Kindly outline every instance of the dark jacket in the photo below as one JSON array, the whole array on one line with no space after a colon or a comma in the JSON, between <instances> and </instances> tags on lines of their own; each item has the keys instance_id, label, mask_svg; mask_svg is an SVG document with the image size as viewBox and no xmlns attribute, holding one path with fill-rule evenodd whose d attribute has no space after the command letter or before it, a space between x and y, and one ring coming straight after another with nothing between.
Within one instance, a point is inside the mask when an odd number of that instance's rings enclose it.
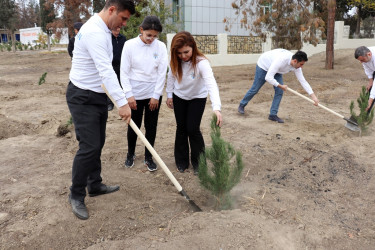
<instances>
[{"instance_id":1,"label":"dark jacket","mask_svg":"<svg viewBox=\"0 0 375 250\"><path fill-rule=\"evenodd\" d=\"M124 45L126 41L126 37L120 34L119 35L118 37L115 37L112 33L113 56L112 66L120 82L120 72L121 56L123 48Z\"/></svg>"},{"instance_id":2,"label":"dark jacket","mask_svg":"<svg viewBox=\"0 0 375 250\"><path fill-rule=\"evenodd\" d=\"M68 52L72 59L73 56L73 54L74 46L75 38L73 35L73 37L69 39L68 50Z\"/></svg>"}]
</instances>

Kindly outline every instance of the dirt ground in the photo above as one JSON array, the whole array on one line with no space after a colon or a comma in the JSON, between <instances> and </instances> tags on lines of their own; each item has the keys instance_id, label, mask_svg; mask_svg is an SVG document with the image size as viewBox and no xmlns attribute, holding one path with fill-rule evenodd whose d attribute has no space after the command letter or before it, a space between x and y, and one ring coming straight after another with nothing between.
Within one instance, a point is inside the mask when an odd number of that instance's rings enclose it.
<instances>
[{"instance_id":1,"label":"dirt ground","mask_svg":"<svg viewBox=\"0 0 375 250\"><path fill-rule=\"evenodd\" d=\"M289 92L285 92L278 115L286 120L283 125L267 120L273 94L272 86L267 83L248 105L244 117L237 113L238 103L251 85L256 65L216 67L214 71L220 90L224 123L221 136L242 152L245 165L241 181L232 191L234 209L225 211L214 211L214 198L199 185L198 178L191 172L177 173L173 156L175 125L173 111L167 108L164 101L161 108L155 149L191 198L202 208L203 212L193 214L187 201L180 195L161 169L151 174L143 165L144 146L138 139L135 166L130 169L123 168L127 147L126 136L127 126L119 119L116 111L110 111L107 129L107 137L102 156L104 184L120 184L120 192L85 200L90 214L89 220L83 222L74 216L68 203L72 161L78 146L73 130L62 137L57 136L57 128L71 118L64 98L71 64L69 55L65 51L53 52L28 51L15 53L5 52L0 53L0 219L0 249L251 249L374 249L375 243L374 158L374 125L370 126L368 135L362 136L345 128L345 121ZM349 104L359 96L361 86L368 83L362 67L354 58L352 50L336 50L335 55L335 68L332 72L324 69L325 53L312 56L303 68L305 75L322 104L349 118ZM206 144L210 146L209 127L212 112L209 101L201 125ZM305 94L293 74L286 74L283 81L292 88ZM39 79L44 72L48 72L45 84L38 85Z\"/></svg>"}]
</instances>

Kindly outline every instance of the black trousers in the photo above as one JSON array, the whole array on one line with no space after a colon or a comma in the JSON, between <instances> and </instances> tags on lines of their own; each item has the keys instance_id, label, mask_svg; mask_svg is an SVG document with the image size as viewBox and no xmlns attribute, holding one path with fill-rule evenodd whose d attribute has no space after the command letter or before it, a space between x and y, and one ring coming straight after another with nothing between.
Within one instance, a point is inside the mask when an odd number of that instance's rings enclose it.
<instances>
[{"instance_id":1,"label":"black trousers","mask_svg":"<svg viewBox=\"0 0 375 250\"><path fill-rule=\"evenodd\" d=\"M200 153L204 152L204 140L202 134L200 130L200 126L206 103L206 98L199 98L190 100L186 100L182 99L175 95L173 95L174 112L177 126L174 152L176 165L177 165L185 169L189 167L189 145L190 143L191 157L191 163L194 169L198 168L199 158Z\"/></svg>"},{"instance_id":2,"label":"black trousers","mask_svg":"<svg viewBox=\"0 0 375 250\"><path fill-rule=\"evenodd\" d=\"M162 101L162 96L159 99L159 107L152 111L149 109L149 105L150 99L136 100L137 106L137 110L132 110L132 116L131 114L132 119L139 129L142 123L143 114L144 112L144 117L145 137L153 147L154 145L156 136L158 119L159 112ZM135 150L137 138L137 134L134 131L129 124L127 133L128 147L128 152L131 156L135 154ZM152 158L152 155L145 146L145 159Z\"/></svg>"},{"instance_id":3,"label":"black trousers","mask_svg":"<svg viewBox=\"0 0 375 250\"><path fill-rule=\"evenodd\" d=\"M72 198L82 200L86 197L86 188L90 192L100 187L102 181L101 174L101 154L105 141L106 124L108 115L107 106L107 99L106 94L98 93L88 90L80 89L70 82L67 89L66 96L67 102L73 121L75 127L76 137L79 143L79 148L73 161L72 172L72 184L70 188Z\"/></svg>"}]
</instances>

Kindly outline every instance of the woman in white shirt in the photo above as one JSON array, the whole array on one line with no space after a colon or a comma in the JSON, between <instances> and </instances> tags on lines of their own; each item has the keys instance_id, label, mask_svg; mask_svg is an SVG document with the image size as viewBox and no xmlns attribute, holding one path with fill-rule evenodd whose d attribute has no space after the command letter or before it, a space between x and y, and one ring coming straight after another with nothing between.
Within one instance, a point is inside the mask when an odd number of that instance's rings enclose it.
<instances>
[{"instance_id":1,"label":"woman in white shirt","mask_svg":"<svg viewBox=\"0 0 375 250\"><path fill-rule=\"evenodd\" d=\"M157 16L147 16L140 26L140 34L138 37L128 40L125 44L123 49L121 58L120 75L122 85L132 112L132 119L136 125L140 128L144 112L145 136L152 146L154 146L156 135L159 110L162 97L168 63L167 50L165 44L157 39L159 33L162 32L162 26ZM132 128L128 125L127 141L128 139L128 151L125 166L131 168L134 164L137 135ZM157 170L157 166L153 161L151 153L145 147L145 164L150 172Z\"/></svg>"},{"instance_id":2,"label":"woman in white shirt","mask_svg":"<svg viewBox=\"0 0 375 250\"><path fill-rule=\"evenodd\" d=\"M189 32L183 31L176 34L173 39L171 45L171 58L167 81L167 99L166 103L168 107L174 109L174 112L177 125L174 153L176 163L178 171L183 172L189 167L189 143L191 152L191 162L195 174L197 174L199 157L200 153L204 152L205 147L203 137L200 130L200 125L207 99L209 93L213 110L217 117L217 125L222 126L221 104L218 87L214 77L212 69L207 59L198 49L195 40Z\"/></svg>"}]
</instances>

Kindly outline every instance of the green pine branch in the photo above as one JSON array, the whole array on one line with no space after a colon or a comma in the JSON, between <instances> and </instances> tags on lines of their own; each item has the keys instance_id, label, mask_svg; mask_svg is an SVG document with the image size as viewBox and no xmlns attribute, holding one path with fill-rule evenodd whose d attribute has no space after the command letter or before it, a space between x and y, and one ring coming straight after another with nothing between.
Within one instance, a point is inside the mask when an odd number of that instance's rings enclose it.
<instances>
[{"instance_id":1,"label":"green pine branch","mask_svg":"<svg viewBox=\"0 0 375 250\"><path fill-rule=\"evenodd\" d=\"M371 112L367 112L366 109L368 105L368 101L370 93L368 92L364 86L363 86L361 91L360 96L357 100L357 102L360 112L357 116L356 112L354 110L354 101L351 101L350 107L350 111L352 119L356 121L360 127L361 133L367 131L368 127L372 122L374 117L374 109L371 110Z\"/></svg>"},{"instance_id":2,"label":"green pine branch","mask_svg":"<svg viewBox=\"0 0 375 250\"><path fill-rule=\"evenodd\" d=\"M232 145L221 138L220 128L216 125L217 119L216 115L214 115L211 121L211 132L212 146L206 148L204 153L201 154L199 162L199 174L200 184L215 196L217 202L216 207L220 209L226 209L231 207L230 191L235 185L239 183L243 169L242 154L234 149Z\"/></svg>"}]
</instances>

